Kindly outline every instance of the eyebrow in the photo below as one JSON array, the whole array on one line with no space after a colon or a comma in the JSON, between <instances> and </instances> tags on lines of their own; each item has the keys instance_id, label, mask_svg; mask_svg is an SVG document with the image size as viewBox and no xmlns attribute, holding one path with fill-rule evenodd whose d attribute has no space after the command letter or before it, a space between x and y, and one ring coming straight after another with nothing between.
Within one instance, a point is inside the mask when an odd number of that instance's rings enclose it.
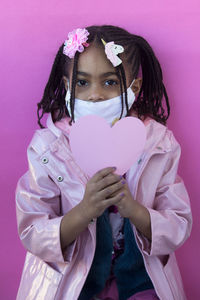
<instances>
[{"instance_id":1,"label":"eyebrow","mask_svg":"<svg viewBox=\"0 0 200 300\"><path fill-rule=\"evenodd\" d=\"M100 74L100 77L107 77L113 75L117 76L117 73L115 72L110 72L112 71ZM77 74L77 75L81 75L87 77L92 77L92 75L88 73L82 71L78 71Z\"/></svg>"}]
</instances>

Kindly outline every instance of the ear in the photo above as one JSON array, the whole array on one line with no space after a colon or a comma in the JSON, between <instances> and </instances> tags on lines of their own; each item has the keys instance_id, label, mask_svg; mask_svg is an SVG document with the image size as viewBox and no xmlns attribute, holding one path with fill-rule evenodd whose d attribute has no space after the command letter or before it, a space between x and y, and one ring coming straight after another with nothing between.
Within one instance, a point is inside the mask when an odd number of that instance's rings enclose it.
<instances>
[{"instance_id":1,"label":"ear","mask_svg":"<svg viewBox=\"0 0 200 300\"><path fill-rule=\"evenodd\" d=\"M138 95L140 91L142 84L142 78L140 77L141 78L136 78L132 85L132 87L131 87L133 91L135 94L136 95Z\"/></svg>"},{"instance_id":2,"label":"ear","mask_svg":"<svg viewBox=\"0 0 200 300\"><path fill-rule=\"evenodd\" d=\"M68 90L68 80L66 76L63 76L63 79L66 91Z\"/></svg>"}]
</instances>

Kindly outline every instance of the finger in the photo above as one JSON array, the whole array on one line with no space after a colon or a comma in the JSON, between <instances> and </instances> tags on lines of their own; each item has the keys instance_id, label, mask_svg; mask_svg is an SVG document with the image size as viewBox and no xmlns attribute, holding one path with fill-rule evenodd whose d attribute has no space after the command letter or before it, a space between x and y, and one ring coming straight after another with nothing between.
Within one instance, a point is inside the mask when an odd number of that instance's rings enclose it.
<instances>
[{"instance_id":1,"label":"finger","mask_svg":"<svg viewBox=\"0 0 200 300\"><path fill-rule=\"evenodd\" d=\"M102 201L102 205L105 205L106 208L112 205L116 205L120 203L120 202L123 198L124 197L124 193L122 193L124 192L120 193L117 195L108 199Z\"/></svg>"},{"instance_id":2,"label":"finger","mask_svg":"<svg viewBox=\"0 0 200 300\"><path fill-rule=\"evenodd\" d=\"M116 172L116 168L114 167L108 167L100 170L96 173L95 174L91 179L91 181L96 182L100 181L100 180L109 174L114 172L115 170Z\"/></svg>"},{"instance_id":3,"label":"finger","mask_svg":"<svg viewBox=\"0 0 200 300\"><path fill-rule=\"evenodd\" d=\"M123 177L112 173L102 178L101 180L97 182L97 191L100 191L106 188L107 187L112 185L116 183L121 181L123 178Z\"/></svg>"},{"instance_id":4,"label":"finger","mask_svg":"<svg viewBox=\"0 0 200 300\"><path fill-rule=\"evenodd\" d=\"M119 190L120 190L124 187L125 181L123 180L121 181L120 181L109 186L102 190L98 192L98 197L101 199L106 199L111 197L111 195Z\"/></svg>"},{"instance_id":5,"label":"finger","mask_svg":"<svg viewBox=\"0 0 200 300\"><path fill-rule=\"evenodd\" d=\"M124 193L125 195L126 190L125 192L124 185L122 188L111 194L110 195L108 198L114 197L121 193Z\"/></svg>"}]
</instances>

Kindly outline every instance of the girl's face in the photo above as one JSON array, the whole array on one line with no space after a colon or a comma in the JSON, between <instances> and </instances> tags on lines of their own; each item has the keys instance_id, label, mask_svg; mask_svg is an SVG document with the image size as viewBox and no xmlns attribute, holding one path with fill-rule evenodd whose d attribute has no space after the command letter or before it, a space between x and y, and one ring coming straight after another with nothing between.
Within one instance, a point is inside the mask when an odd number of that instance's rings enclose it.
<instances>
[{"instance_id":1,"label":"girl's face","mask_svg":"<svg viewBox=\"0 0 200 300\"><path fill-rule=\"evenodd\" d=\"M107 100L114 97L120 95L120 85L119 80L116 73L116 70L111 63L107 58L103 48L99 48L94 45L92 45L87 48L80 54L78 62L77 73L77 81L75 93L75 97L87 101L94 101L92 102ZM141 84L141 79L136 79L132 87L133 91L137 94L139 91ZM127 82L127 86L129 86L134 78L133 77L127 67L125 67L125 71ZM72 66L69 73L70 88L71 88L72 72ZM68 89L68 82L66 77L63 77L65 84L66 89Z\"/></svg>"}]
</instances>

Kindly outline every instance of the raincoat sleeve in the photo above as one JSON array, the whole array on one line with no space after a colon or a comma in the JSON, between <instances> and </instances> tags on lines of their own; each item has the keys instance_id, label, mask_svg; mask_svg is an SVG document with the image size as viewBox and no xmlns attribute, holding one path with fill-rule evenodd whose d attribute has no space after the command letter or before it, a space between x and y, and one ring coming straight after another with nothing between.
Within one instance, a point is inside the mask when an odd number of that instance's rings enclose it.
<instances>
[{"instance_id":1,"label":"raincoat sleeve","mask_svg":"<svg viewBox=\"0 0 200 300\"><path fill-rule=\"evenodd\" d=\"M61 248L60 233L60 224L63 217L61 214L60 191L58 187L47 174L39 161L39 155L30 145L27 152L28 156L29 170L18 181L16 192L16 211L18 231L20 239L27 250L38 257L47 262L55 262L57 263L71 260L75 249L76 242L72 242L63 252Z\"/></svg>"},{"instance_id":2,"label":"raincoat sleeve","mask_svg":"<svg viewBox=\"0 0 200 300\"><path fill-rule=\"evenodd\" d=\"M189 197L182 179L177 174L178 165L181 151L180 146L175 139L172 133L170 137L173 150L163 155L168 155L168 160L165 159L165 167L156 191L153 207L147 207L151 220L151 226L152 238L151 242L136 229L136 234L139 246L144 253L149 256L158 255L167 255L173 252L182 245L189 236L191 232L192 224L192 217ZM159 154L159 159L161 159L161 154Z\"/></svg>"}]
</instances>

